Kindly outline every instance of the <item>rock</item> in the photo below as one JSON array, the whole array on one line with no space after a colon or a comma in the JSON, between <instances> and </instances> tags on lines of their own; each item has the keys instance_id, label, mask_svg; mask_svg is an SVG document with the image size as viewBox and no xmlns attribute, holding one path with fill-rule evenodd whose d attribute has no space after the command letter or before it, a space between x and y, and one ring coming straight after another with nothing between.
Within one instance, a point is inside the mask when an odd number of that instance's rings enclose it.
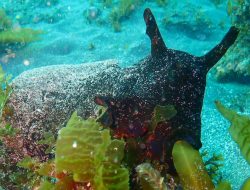
<instances>
[{"instance_id":1,"label":"rock","mask_svg":"<svg viewBox=\"0 0 250 190\"><path fill-rule=\"evenodd\" d=\"M92 7L94 6L90 7L83 12L84 16L86 17L89 22L90 22L97 19L101 14L101 10L96 7Z\"/></svg>"},{"instance_id":2,"label":"rock","mask_svg":"<svg viewBox=\"0 0 250 190\"><path fill-rule=\"evenodd\" d=\"M215 75L216 79L220 82L238 82L248 84L250 83L250 56L249 58L250 50L250 29L249 31L250 25L250 1L239 1L235 7L236 8L228 7L228 14L231 16L232 24L240 28L240 34L238 39L234 46L230 49L228 53L224 56L215 69Z\"/></svg>"},{"instance_id":3,"label":"rock","mask_svg":"<svg viewBox=\"0 0 250 190\"><path fill-rule=\"evenodd\" d=\"M187 4L183 3L183 7L181 10L183 11L174 11L176 6L175 4L169 3L171 4L166 7L167 10L163 13L165 13L165 17L161 20L166 29L169 30L180 31L190 38L191 38L202 41L210 40L213 36L211 35L213 30L215 30L215 26L211 19L208 15L208 11L194 6L190 6L190 4Z\"/></svg>"},{"instance_id":4,"label":"rock","mask_svg":"<svg viewBox=\"0 0 250 190\"><path fill-rule=\"evenodd\" d=\"M49 131L54 133L55 135L60 127L64 125L74 111L77 110L78 114L79 115L85 118L94 115L95 105L93 100L95 95L99 95L108 94L112 95L115 88L113 81L117 80L121 69L118 66L116 61L112 60L105 61L88 64L51 66L39 68L32 70L26 71L12 81L13 92L10 97L8 104L12 109L13 107L14 114L10 122L13 127L20 129L21 134L19 137L18 141L23 143L24 154L27 154L31 156L37 156L42 160L46 159L44 153L45 145L38 145L37 142L43 138L44 133Z\"/></svg>"},{"instance_id":5,"label":"rock","mask_svg":"<svg viewBox=\"0 0 250 190\"><path fill-rule=\"evenodd\" d=\"M220 82L236 82L248 84L250 83L250 57L248 56L250 53L250 39L249 34L241 33L238 40L235 44L222 59L215 68L214 71L216 79Z\"/></svg>"}]
</instances>

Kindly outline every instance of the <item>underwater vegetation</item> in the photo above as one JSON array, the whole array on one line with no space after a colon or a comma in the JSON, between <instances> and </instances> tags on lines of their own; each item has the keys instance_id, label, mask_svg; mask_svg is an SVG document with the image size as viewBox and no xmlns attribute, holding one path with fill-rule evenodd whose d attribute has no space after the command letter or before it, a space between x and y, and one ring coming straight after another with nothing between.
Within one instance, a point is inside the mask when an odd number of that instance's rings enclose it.
<instances>
[{"instance_id":1,"label":"underwater vegetation","mask_svg":"<svg viewBox=\"0 0 250 190\"><path fill-rule=\"evenodd\" d=\"M179 177L183 188L185 189L196 190L214 189L214 186L211 179L206 170L201 157L199 151L195 150L192 146L187 143L183 141L177 141L174 146L172 151L173 161Z\"/></svg>"},{"instance_id":2,"label":"underwater vegetation","mask_svg":"<svg viewBox=\"0 0 250 190\"><path fill-rule=\"evenodd\" d=\"M128 19L135 10L145 2L145 0L122 0L118 1L110 0L103 0L101 1L102 7L101 5L102 10L101 10L96 6L94 6L100 2L93 0L89 0L90 8L84 11L84 15L86 18L90 23L94 20L100 25L104 24L108 20L112 27L115 32L121 32L122 28L122 22ZM102 11L107 8L110 9L110 13L109 13L103 18L98 18L102 13Z\"/></svg>"},{"instance_id":3,"label":"underwater vegetation","mask_svg":"<svg viewBox=\"0 0 250 190\"><path fill-rule=\"evenodd\" d=\"M210 157L209 158L209 153L206 151L202 152L201 151L201 156L204 162L205 167L208 174L212 180L213 184L219 184L220 181L221 183L222 177L221 171L220 171L223 166L224 157L220 154L215 154L215 153Z\"/></svg>"},{"instance_id":4,"label":"underwater vegetation","mask_svg":"<svg viewBox=\"0 0 250 190\"><path fill-rule=\"evenodd\" d=\"M92 119L84 120L73 113L65 128L61 129L58 134L44 133L44 139L37 143L48 145L45 153L51 153L50 159L41 161L36 158L25 157L17 164L7 158L11 156L11 146L7 146L9 137L15 138L19 132L14 129L9 125L2 126L0 134L2 138L0 158L4 164L0 165L1 175L0 185L5 189L81 189L81 188L102 190L105 189L133 189L128 185L135 183L139 184L140 189L146 190L157 189L171 189L171 184L175 187L181 186L185 189L214 189L216 185L213 181L211 174L220 166L215 164L210 167L205 167L213 162L221 157L214 157L204 162L199 152L186 142L182 141L178 141L174 146L173 152L167 154L169 156L173 155L174 159L173 162L178 175L173 176L174 182L169 182L170 180L167 175L166 169L161 167L169 167L169 164L162 164L162 159L151 159L157 154L154 151L154 146L150 146L154 141L155 134L160 128L162 123L166 123L172 118L176 116L177 112L173 105L168 105L164 106L156 105L149 126L148 130L151 134L145 139L140 137L135 139L127 128L134 128L130 126L118 126L123 127L118 130L104 126ZM226 182L222 182L215 188L220 190L230 189L230 184ZM139 149L147 150L147 155L135 154L136 158L131 158ZM249 179L241 189L247 189L249 185ZM138 177L135 179L129 179L131 173ZM102 119L108 119L105 110ZM246 145L241 143L240 147L245 150ZM165 153L164 145L159 153ZM4 106L8 96L5 96L3 103ZM121 136L125 139L117 139L117 136ZM163 144L161 140L155 145ZM243 140L237 137L237 142ZM53 137L57 135L57 140ZM4 95L6 91L4 87ZM244 131L246 127L242 127ZM130 163L136 160L136 162Z\"/></svg>"},{"instance_id":5,"label":"underwater vegetation","mask_svg":"<svg viewBox=\"0 0 250 190\"><path fill-rule=\"evenodd\" d=\"M52 158L46 162L42 162L34 158L26 157L16 164L9 162L7 158L10 154L8 146L1 149L0 158L5 160L0 166L2 174L0 182L3 189L34 189L36 188L40 190L53 189L57 190L61 189L70 190L83 188L101 190L107 189L114 190L126 190L131 189L130 185L129 175L133 169L126 163L125 154L131 153L125 150L129 145L129 141L115 139L112 132L104 127L93 119L84 120L78 116L75 111L72 115L66 126L59 131L56 141L48 134L43 142L47 144L52 143L56 158ZM206 165L217 160L221 160L221 156L215 156L204 162L200 153L185 141L177 141L174 146L172 151L173 161L178 175L170 178L175 181L170 182L168 176L162 172L157 163L148 160L136 166L136 174L140 190L165 190L174 188L180 186L187 190L211 190L231 190L230 183L225 181L220 182L217 186L212 182L212 178ZM218 102L216 102L218 110L228 119L233 123L230 128L230 132L234 140L238 143L244 157L249 161L249 126L250 118L246 116L241 116L231 110L226 108ZM152 125L159 123L174 116L176 113L172 106L165 107L156 107L152 121ZM8 125L4 128L1 128L1 137L4 138L10 136L14 137L19 133ZM249 179L243 185L241 190L248 190L250 181Z\"/></svg>"},{"instance_id":6,"label":"underwater vegetation","mask_svg":"<svg viewBox=\"0 0 250 190\"><path fill-rule=\"evenodd\" d=\"M216 104L217 108L224 117L231 122L231 125L229 129L229 132L233 139L238 145L240 149L243 156L250 165L250 122L250 118L247 116L240 115L236 112L227 108L220 103L221 102L216 102Z\"/></svg>"},{"instance_id":7,"label":"underwater vegetation","mask_svg":"<svg viewBox=\"0 0 250 190\"><path fill-rule=\"evenodd\" d=\"M14 47L12 46L21 46L21 47L31 42L36 41L41 39L40 36L40 35L44 33L43 31L39 30L34 30L30 28L14 28L14 27L11 20L7 16L4 9L0 9L0 46L1 48L6 49L10 49ZM0 50L3 51L2 49ZM3 50L6 51L8 50Z\"/></svg>"},{"instance_id":8,"label":"underwater vegetation","mask_svg":"<svg viewBox=\"0 0 250 190\"><path fill-rule=\"evenodd\" d=\"M163 8L165 15L161 20L164 25L168 29L175 29L180 30L190 37L205 40L209 38L214 27L212 21L207 17L206 12L202 9L196 7L190 7L189 2L183 2L183 11L176 10L176 5L179 1L171 0L173 1L165 0L158 0L154 1L151 1L158 5L159 8ZM122 23L130 18L133 13L139 8L145 4L146 0L127 0L115 1L107 0L101 1L102 5L100 9L100 1L90 0L90 8L86 10L84 14L86 18L90 23L94 20L96 20L97 24L101 25L105 23L111 24L111 25L115 32L122 32ZM110 13L107 15L102 13L106 10L104 9L110 9Z\"/></svg>"},{"instance_id":9,"label":"underwater vegetation","mask_svg":"<svg viewBox=\"0 0 250 190\"><path fill-rule=\"evenodd\" d=\"M183 7L182 11L178 10L177 12L176 7L176 2L174 1L169 1L168 5L164 8L164 17L162 18L162 22L166 29L170 30L174 30L181 31L187 36L194 39L201 40L207 40L211 38L211 34L215 27L211 19L206 15L207 13L204 9L189 5L188 2L183 2Z\"/></svg>"},{"instance_id":10,"label":"underwater vegetation","mask_svg":"<svg viewBox=\"0 0 250 190\"><path fill-rule=\"evenodd\" d=\"M6 114L7 111L8 113L8 108L6 108L6 103L8 99L11 92L11 88L9 84L11 76L9 75L5 75L4 71L3 70L1 65L0 68L0 118L2 118L2 116L7 116L2 114Z\"/></svg>"},{"instance_id":11,"label":"underwater vegetation","mask_svg":"<svg viewBox=\"0 0 250 190\"><path fill-rule=\"evenodd\" d=\"M115 139L110 135L113 135L110 129L106 129L93 119L84 120L78 116L75 111L72 115L66 126L60 130L54 147L55 151L55 159L52 158L46 162L41 162L35 158L27 157L19 161L17 165L13 163L7 163L10 165L1 165L0 169L4 172L2 178L6 181L1 181L2 188L21 189L27 188L32 189L37 188L41 190L52 189L58 190L61 189L70 190L83 188L100 190L107 189L116 189L125 190L130 189L129 184L129 174L132 170L126 162L125 155L130 153L123 150L130 145L128 141ZM169 178L163 173L155 162L148 160L136 166L136 176L138 177L139 189L144 190L165 190L174 188L180 186L187 190L211 190L231 190L230 183L223 181L218 184L216 188L206 167L207 163L202 160L202 155L195 149L185 141L177 141L174 146L172 152L174 165L178 175L171 179L175 182L168 182ZM232 133L237 133L238 142L244 156L248 152L250 142L243 138L249 138L249 117L241 117L234 112L226 108L217 102L217 106L219 110L224 116L230 120L234 119ZM155 118L161 118L157 121L161 122L164 119L159 115L165 115L165 118L171 118L174 112L169 112L169 107L164 109L161 108L159 114L155 113ZM2 129L1 137L14 136L17 134L9 125L6 129ZM249 180L247 180L240 190L247 190L249 187ZM222 158L214 156L206 162L213 162ZM55 142L48 134L45 143ZM1 152L1 157L5 154L10 154L7 152ZM242 138L245 144L241 144ZM12 173L7 173L7 169ZM238 125L241 127L237 130Z\"/></svg>"},{"instance_id":12,"label":"underwater vegetation","mask_svg":"<svg viewBox=\"0 0 250 190\"><path fill-rule=\"evenodd\" d=\"M121 30L121 22L125 19L129 17L136 8L137 6L141 4L144 0L121 0L120 2L119 0L119 5L114 7L111 12L110 15L110 20L111 24L114 29L115 32L120 32Z\"/></svg>"},{"instance_id":13,"label":"underwater vegetation","mask_svg":"<svg viewBox=\"0 0 250 190\"><path fill-rule=\"evenodd\" d=\"M110 132L106 129L102 130L102 126L95 122L95 120L89 120L85 121L78 117L75 111L65 127L60 130L56 145L55 160L56 176L73 175L73 181L76 182L86 184L94 189L112 190L119 189L124 190L129 189L129 173L126 168L122 167L121 162L124 156L124 150L125 142L121 140L111 140ZM84 138L78 138L80 133Z\"/></svg>"}]
</instances>

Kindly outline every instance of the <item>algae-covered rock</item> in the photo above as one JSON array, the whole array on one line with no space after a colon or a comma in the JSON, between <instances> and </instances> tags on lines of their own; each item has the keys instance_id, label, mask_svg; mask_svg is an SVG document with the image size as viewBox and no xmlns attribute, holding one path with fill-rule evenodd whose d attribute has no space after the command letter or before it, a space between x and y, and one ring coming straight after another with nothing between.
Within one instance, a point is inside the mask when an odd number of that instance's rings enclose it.
<instances>
[{"instance_id":1,"label":"algae-covered rock","mask_svg":"<svg viewBox=\"0 0 250 190\"><path fill-rule=\"evenodd\" d=\"M230 16L232 21L232 25L236 25L241 31L235 45L232 46L224 57L220 61L215 68L215 76L218 81L223 82L231 82L233 81L245 83L250 83L250 56L249 58L250 50L250 0L241 1L229 0L228 5L227 11Z\"/></svg>"},{"instance_id":2,"label":"algae-covered rock","mask_svg":"<svg viewBox=\"0 0 250 190\"><path fill-rule=\"evenodd\" d=\"M215 29L215 25L207 14L207 10L203 9L200 7L198 8L197 6L193 5L187 1L186 2L184 1L177 6L177 1L168 1L168 6L164 7L165 11L165 15L162 20L163 24L166 28L167 29L173 30L184 33L187 36L194 39L203 40L201 41L207 40L211 38L212 31ZM175 7L180 7L178 9ZM182 8L180 8L181 5Z\"/></svg>"}]
</instances>

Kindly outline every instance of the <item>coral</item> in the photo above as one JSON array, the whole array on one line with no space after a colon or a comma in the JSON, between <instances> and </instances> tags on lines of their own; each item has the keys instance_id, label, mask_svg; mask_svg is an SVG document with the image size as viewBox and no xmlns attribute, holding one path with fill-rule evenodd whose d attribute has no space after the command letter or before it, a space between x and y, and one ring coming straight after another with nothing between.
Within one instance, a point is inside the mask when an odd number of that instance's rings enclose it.
<instances>
[{"instance_id":1,"label":"coral","mask_svg":"<svg viewBox=\"0 0 250 190\"><path fill-rule=\"evenodd\" d=\"M119 189L128 189L128 170L120 166L123 156L124 146L124 142L120 140L111 140L109 130L105 129L103 131L101 126L93 120L87 120L85 121L78 117L76 113L74 113L68 123L66 127L60 130L56 145L55 160L55 164L57 176L71 174L73 175L73 181L80 183L89 183L95 189L108 189L112 190Z\"/></svg>"},{"instance_id":2,"label":"coral","mask_svg":"<svg viewBox=\"0 0 250 190\"><path fill-rule=\"evenodd\" d=\"M159 171L155 170L149 163L145 163L141 164L136 167L136 171L137 171L140 183L143 190L167 190L167 187L165 183L164 182L164 178L160 175Z\"/></svg>"},{"instance_id":3,"label":"coral","mask_svg":"<svg viewBox=\"0 0 250 190\"><path fill-rule=\"evenodd\" d=\"M231 122L231 125L229 129L229 132L233 139L238 145L240 149L243 156L250 165L250 117L248 116L240 115L236 112L223 106L220 102L216 101L216 106L219 111L225 118Z\"/></svg>"},{"instance_id":4,"label":"coral","mask_svg":"<svg viewBox=\"0 0 250 190\"><path fill-rule=\"evenodd\" d=\"M174 164L176 169L182 185L185 190L213 190L214 186L206 170L201 157L198 151L196 150L190 145L184 141L177 141L174 146L173 149L172 153Z\"/></svg>"}]
</instances>

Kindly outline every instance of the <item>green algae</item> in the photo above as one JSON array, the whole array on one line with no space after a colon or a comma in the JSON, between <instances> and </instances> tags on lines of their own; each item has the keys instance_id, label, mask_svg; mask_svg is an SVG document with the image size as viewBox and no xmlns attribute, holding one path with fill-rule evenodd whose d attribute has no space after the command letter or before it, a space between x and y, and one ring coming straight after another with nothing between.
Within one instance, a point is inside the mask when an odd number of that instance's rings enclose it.
<instances>
[{"instance_id":1,"label":"green algae","mask_svg":"<svg viewBox=\"0 0 250 190\"><path fill-rule=\"evenodd\" d=\"M10 75L6 75L2 68L2 66L0 66L0 118L1 120L3 116L6 116L6 111L10 111L8 107L6 107L6 103L12 91L12 89L9 84L10 79L11 77Z\"/></svg>"},{"instance_id":2,"label":"green algae","mask_svg":"<svg viewBox=\"0 0 250 190\"><path fill-rule=\"evenodd\" d=\"M172 105L160 106L162 105L159 105L155 106L153 113L153 116L151 120L151 129L154 130L158 123L167 121L173 118L177 113L177 112L174 106Z\"/></svg>"},{"instance_id":3,"label":"green algae","mask_svg":"<svg viewBox=\"0 0 250 190\"><path fill-rule=\"evenodd\" d=\"M142 4L143 0L121 0L120 2L119 0L119 5L113 8L111 12L109 18L110 16L110 21L113 28L115 32L120 32L121 30L121 22L125 19L127 18L133 13L137 6L140 6L138 5Z\"/></svg>"},{"instance_id":4,"label":"green algae","mask_svg":"<svg viewBox=\"0 0 250 190\"><path fill-rule=\"evenodd\" d=\"M211 179L206 170L200 154L199 151L196 150L190 145L184 141L177 141L174 146L173 149L172 153L174 164L175 167L181 182L182 186L185 190L213 190L214 186Z\"/></svg>"},{"instance_id":5,"label":"green algae","mask_svg":"<svg viewBox=\"0 0 250 190\"><path fill-rule=\"evenodd\" d=\"M2 32L0 32L0 43L4 44L21 43L25 44L28 43L36 41L41 39L40 36L42 33L43 35L43 31L39 30L34 30L30 28L21 28L19 29L14 29L16 30L10 29L6 30Z\"/></svg>"},{"instance_id":6,"label":"green algae","mask_svg":"<svg viewBox=\"0 0 250 190\"><path fill-rule=\"evenodd\" d=\"M118 189L123 190L129 189L128 180L129 182L128 170L120 165L123 155L125 143L120 140L111 140L110 132L106 129L102 130L101 126L93 120L87 120L85 121L78 117L76 113L74 113L68 123L66 127L61 129L56 143L55 162L57 176L62 173L72 174L74 182L86 183L90 183L93 188L98 190L105 189ZM79 136L80 133L82 137Z\"/></svg>"},{"instance_id":7,"label":"green algae","mask_svg":"<svg viewBox=\"0 0 250 190\"><path fill-rule=\"evenodd\" d=\"M226 181L223 181L219 183L218 186L214 189L217 190L231 190L231 184L230 183Z\"/></svg>"},{"instance_id":8,"label":"green algae","mask_svg":"<svg viewBox=\"0 0 250 190\"><path fill-rule=\"evenodd\" d=\"M0 45L4 45L9 44L13 45L14 44L20 44L24 45L28 43L36 41L41 39L40 37L44 32L41 30L36 30L29 28L15 28L13 27L11 19L7 16L4 9L0 9Z\"/></svg>"},{"instance_id":9,"label":"green algae","mask_svg":"<svg viewBox=\"0 0 250 190\"><path fill-rule=\"evenodd\" d=\"M250 178L248 178L244 183L241 188L241 190L249 190L250 188Z\"/></svg>"},{"instance_id":10,"label":"green algae","mask_svg":"<svg viewBox=\"0 0 250 190\"><path fill-rule=\"evenodd\" d=\"M219 184L222 178L222 176L220 172L222 170L220 170L223 165L224 158L223 157L221 154L217 154L215 153L210 157L209 158L208 153L209 152L205 151L201 153L201 155L203 159L205 167L208 173L214 184Z\"/></svg>"},{"instance_id":11,"label":"green algae","mask_svg":"<svg viewBox=\"0 0 250 190\"><path fill-rule=\"evenodd\" d=\"M216 101L215 103L218 110L225 118L231 122L231 125L229 129L229 132L232 138L238 145L241 151L242 156L246 159L246 160L250 165L250 118L249 116L241 115L234 111L222 105L220 102Z\"/></svg>"}]
</instances>

